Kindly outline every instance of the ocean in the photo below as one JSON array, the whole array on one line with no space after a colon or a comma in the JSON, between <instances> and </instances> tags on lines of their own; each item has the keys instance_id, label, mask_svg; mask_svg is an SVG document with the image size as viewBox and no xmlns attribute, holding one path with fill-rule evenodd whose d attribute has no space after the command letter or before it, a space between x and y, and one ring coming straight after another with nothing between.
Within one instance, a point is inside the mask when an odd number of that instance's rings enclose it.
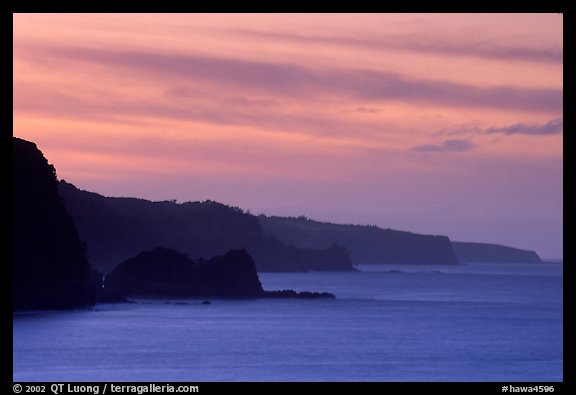
<instances>
[{"instance_id":1,"label":"ocean","mask_svg":"<svg viewBox=\"0 0 576 395\"><path fill-rule=\"evenodd\" d=\"M459 266L391 265L361 265L357 273L260 273L264 289L288 289L333 292L337 299L300 300L296 299L225 300L213 298L208 306L201 300L140 300L132 304L98 305L91 310L17 313L13 317L13 381L20 381L354 381L455 381L550 382L563 380L563 353L562 264L476 264Z\"/></svg>"}]
</instances>

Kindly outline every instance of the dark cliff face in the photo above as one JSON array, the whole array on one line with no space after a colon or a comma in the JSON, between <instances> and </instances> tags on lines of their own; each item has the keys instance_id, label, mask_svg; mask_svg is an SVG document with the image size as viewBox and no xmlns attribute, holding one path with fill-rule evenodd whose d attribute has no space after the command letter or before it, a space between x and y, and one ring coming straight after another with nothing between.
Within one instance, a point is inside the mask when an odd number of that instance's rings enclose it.
<instances>
[{"instance_id":1,"label":"dark cliff face","mask_svg":"<svg viewBox=\"0 0 576 395\"><path fill-rule=\"evenodd\" d=\"M88 257L94 267L104 272L110 272L117 263L125 260L141 252L160 246L185 252L195 257L222 254L229 250L243 248L257 235L261 233L260 225L256 219L236 209L214 202L192 202L181 204L167 201L157 202L134 198L112 198L77 189L71 184L61 180L59 190L66 208L74 219L81 238L87 245Z\"/></svg>"},{"instance_id":2,"label":"dark cliff face","mask_svg":"<svg viewBox=\"0 0 576 395\"><path fill-rule=\"evenodd\" d=\"M325 248L335 243L344 247L349 251L352 261L356 264L380 263L401 264L460 264L455 255L449 238L445 236L432 236L379 228L375 226L351 225L342 225L315 221L304 218L275 217L259 216L260 221L265 233L270 234L285 242L304 248Z\"/></svg>"},{"instance_id":3,"label":"dark cliff face","mask_svg":"<svg viewBox=\"0 0 576 395\"><path fill-rule=\"evenodd\" d=\"M353 267L346 250L329 248L321 249L303 249L265 235L258 218L239 209L210 201L179 204L171 201L155 202L132 198L112 198L77 189L71 184L61 180L59 190L67 210L73 217L81 237L87 243L89 259L93 266L104 272L110 272L116 263L159 245L187 253L193 257L218 255L234 249L246 249L254 259L258 271L294 271L329 270L352 271Z\"/></svg>"},{"instance_id":4,"label":"dark cliff face","mask_svg":"<svg viewBox=\"0 0 576 395\"><path fill-rule=\"evenodd\" d=\"M248 246L248 248L256 262L267 262L268 271L286 272L293 271L353 271L354 270L348 251L344 248L335 244L327 248L320 248L318 249L297 247L288 243L284 242L273 236L263 236Z\"/></svg>"},{"instance_id":5,"label":"dark cliff face","mask_svg":"<svg viewBox=\"0 0 576 395\"><path fill-rule=\"evenodd\" d=\"M495 244L468 242L453 242L453 248L459 260L465 263L542 263L541 259L535 251L519 249Z\"/></svg>"},{"instance_id":6,"label":"dark cliff face","mask_svg":"<svg viewBox=\"0 0 576 395\"><path fill-rule=\"evenodd\" d=\"M87 306L93 302L94 294L90 289L90 268L72 219L66 212L59 198L55 169L48 162L35 144L18 138L13 138L13 211L13 310L48 309L60 309Z\"/></svg>"},{"instance_id":7,"label":"dark cliff face","mask_svg":"<svg viewBox=\"0 0 576 395\"><path fill-rule=\"evenodd\" d=\"M243 250L234 250L206 261L196 263L185 254L166 248L159 247L150 251L144 252L120 264L106 277L105 288L112 293L126 296L141 297L173 297L177 298L192 297L261 297L264 293L251 257Z\"/></svg>"}]
</instances>

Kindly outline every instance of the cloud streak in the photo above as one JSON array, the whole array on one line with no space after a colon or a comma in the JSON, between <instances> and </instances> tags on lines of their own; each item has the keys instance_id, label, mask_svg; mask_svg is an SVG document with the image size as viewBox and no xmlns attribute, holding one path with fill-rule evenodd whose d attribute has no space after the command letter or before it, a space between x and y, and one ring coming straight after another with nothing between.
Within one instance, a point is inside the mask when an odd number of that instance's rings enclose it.
<instances>
[{"instance_id":1,"label":"cloud streak","mask_svg":"<svg viewBox=\"0 0 576 395\"><path fill-rule=\"evenodd\" d=\"M446 140L440 144L429 144L417 146L412 148L413 151L424 152L435 152L444 153L463 152L471 150L477 145L470 141L466 140L450 139L451 140Z\"/></svg>"},{"instance_id":2,"label":"cloud streak","mask_svg":"<svg viewBox=\"0 0 576 395\"><path fill-rule=\"evenodd\" d=\"M270 133L284 133L301 136L310 139L327 139L355 146L374 145L382 133L383 128L395 127L382 120L372 123L357 123L353 120L319 116L311 112L291 111L282 111L282 102L270 100L236 96L224 96L217 93L200 93L203 101L199 103L188 101L194 91L180 87L167 89L162 96L145 98L134 100L119 95L110 97L105 101L63 91L53 90L37 92L32 84L21 84L14 92L14 113L20 116L36 116L81 121L127 124L145 124L151 119L167 122L177 122L204 123L222 126L238 126L252 128Z\"/></svg>"},{"instance_id":3,"label":"cloud streak","mask_svg":"<svg viewBox=\"0 0 576 395\"><path fill-rule=\"evenodd\" d=\"M563 133L563 119L555 119L543 124L534 124L518 123L503 127L493 127L485 130L485 133L490 134L501 134L512 135L517 134L533 136L545 136L561 134Z\"/></svg>"},{"instance_id":4,"label":"cloud streak","mask_svg":"<svg viewBox=\"0 0 576 395\"><path fill-rule=\"evenodd\" d=\"M482 128L474 125L448 130L440 130L434 133L433 136L450 135L471 135L494 134L514 135L537 136L549 136L563 134L563 121L562 117L557 119L553 119L543 124L531 124L523 122L513 124L505 126L495 126L488 128Z\"/></svg>"},{"instance_id":5,"label":"cloud streak","mask_svg":"<svg viewBox=\"0 0 576 395\"><path fill-rule=\"evenodd\" d=\"M410 104L425 104L441 106L493 108L510 111L517 110L535 112L558 112L562 110L563 100L563 90L555 89L523 88L514 86L483 87L440 81L409 78L397 73L358 69L333 69L317 70L293 64L211 57L192 54L176 54L140 51L124 51L70 47L59 47L37 51L43 56L59 58L68 62L84 62L101 65L117 72L119 68L131 73L140 72L161 82L174 79L209 82L222 87L244 89L277 96L297 98L332 96L337 96L377 102L406 102Z\"/></svg>"},{"instance_id":6,"label":"cloud streak","mask_svg":"<svg viewBox=\"0 0 576 395\"><path fill-rule=\"evenodd\" d=\"M242 29L238 29L234 32L250 37L265 38L294 43L301 45L319 45L349 46L379 50L389 50L446 56L470 57L502 61L526 61L559 64L563 64L563 48L533 48L525 46L505 46L500 44L485 42L450 42L439 39L429 39L407 35L372 37L349 37L302 35L278 32L261 32Z\"/></svg>"}]
</instances>

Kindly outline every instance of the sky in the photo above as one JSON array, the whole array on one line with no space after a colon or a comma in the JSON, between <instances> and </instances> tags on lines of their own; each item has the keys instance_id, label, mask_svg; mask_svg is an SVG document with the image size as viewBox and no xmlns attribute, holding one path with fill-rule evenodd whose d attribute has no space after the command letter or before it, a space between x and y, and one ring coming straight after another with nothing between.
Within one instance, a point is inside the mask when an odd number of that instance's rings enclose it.
<instances>
[{"instance_id":1,"label":"sky","mask_svg":"<svg viewBox=\"0 0 576 395\"><path fill-rule=\"evenodd\" d=\"M563 16L552 14L13 14L13 136L34 141L57 170L58 176L83 189L109 196L127 196L158 200L198 201L208 199L243 208L254 214L298 216L339 223L371 224L386 228L449 236L452 240L496 243L535 250L544 258L563 257Z\"/></svg>"}]
</instances>

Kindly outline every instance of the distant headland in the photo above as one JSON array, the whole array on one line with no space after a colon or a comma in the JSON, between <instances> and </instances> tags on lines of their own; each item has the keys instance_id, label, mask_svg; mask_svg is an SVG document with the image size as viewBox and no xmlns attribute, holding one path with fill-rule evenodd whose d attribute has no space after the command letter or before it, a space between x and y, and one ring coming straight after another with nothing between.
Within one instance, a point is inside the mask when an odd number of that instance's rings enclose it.
<instances>
[{"instance_id":1,"label":"distant headland","mask_svg":"<svg viewBox=\"0 0 576 395\"><path fill-rule=\"evenodd\" d=\"M292 297L305 298L334 297L325 292L264 291L256 272L301 271L355 271L354 264L380 263L450 265L479 262L509 262L542 263L536 252L492 244L461 242L453 242L446 236L417 234L365 225L343 225L316 221L305 218L255 216L240 209L212 201L177 203L173 201L154 202L136 198L114 198L80 190L68 182L57 180L56 171L35 144L18 138L13 138L13 258L14 310L74 308L92 305L98 301L123 301L127 296L198 297Z\"/></svg>"}]
</instances>

